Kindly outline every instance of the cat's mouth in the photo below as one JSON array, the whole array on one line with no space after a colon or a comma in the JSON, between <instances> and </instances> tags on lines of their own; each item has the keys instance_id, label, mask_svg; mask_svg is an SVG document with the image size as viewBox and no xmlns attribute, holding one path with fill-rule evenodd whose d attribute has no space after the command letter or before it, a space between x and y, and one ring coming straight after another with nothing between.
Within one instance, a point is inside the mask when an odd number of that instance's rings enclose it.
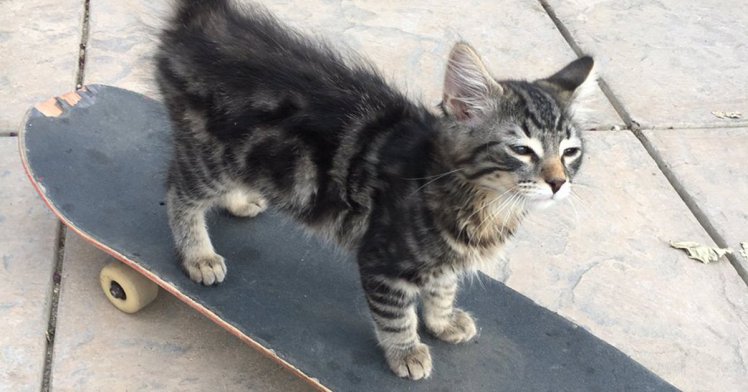
<instances>
[{"instance_id":1,"label":"cat's mouth","mask_svg":"<svg viewBox=\"0 0 748 392\"><path fill-rule=\"evenodd\" d=\"M526 199L528 206L535 208L541 209L549 207L556 203L565 199L570 195L571 189L571 185L567 183L554 192L548 187L537 187L523 195Z\"/></svg>"}]
</instances>

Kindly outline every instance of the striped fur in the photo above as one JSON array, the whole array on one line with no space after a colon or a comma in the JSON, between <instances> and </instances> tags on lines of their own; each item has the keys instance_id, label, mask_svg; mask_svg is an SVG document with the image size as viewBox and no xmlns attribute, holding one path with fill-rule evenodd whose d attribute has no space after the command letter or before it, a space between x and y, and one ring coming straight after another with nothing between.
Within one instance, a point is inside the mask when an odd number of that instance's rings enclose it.
<instances>
[{"instance_id":1,"label":"striped fur","mask_svg":"<svg viewBox=\"0 0 748 392\"><path fill-rule=\"evenodd\" d=\"M183 266L193 280L209 285L223 281L227 265L212 247L205 223L205 211L217 205L239 216L253 217L271 205L357 256L361 280L379 341L391 368L397 375L414 379L429 377L432 365L428 348L419 341L416 302L421 299L426 329L444 341L458 343L472 339L477 329L469 314L454 307L460 275L493 260L517 228L528 209L562 198L581 162L582 140L569 111L576 88L586 80L593 62L588 57L577 60L550 78L535 82L495 81L472 48L459 42L450 55L445 80L443 115L437 116L392 88L366 62L341 56L327 46L287 29L258 7L241 8L224 0L182 1L171 26L162 33L156 75L174 126L174 154L169 171L167 203L170 223Z\"/></svg>"}]
</instances>

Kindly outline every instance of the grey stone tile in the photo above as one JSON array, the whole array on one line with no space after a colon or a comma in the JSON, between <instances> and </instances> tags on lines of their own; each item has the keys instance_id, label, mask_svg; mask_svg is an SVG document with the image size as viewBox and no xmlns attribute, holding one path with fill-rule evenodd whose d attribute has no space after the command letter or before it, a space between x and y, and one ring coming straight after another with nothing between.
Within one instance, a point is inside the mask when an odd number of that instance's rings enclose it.
<instances>
[{"instance_id":1,"label":"grey stone tile","mask_svg":"<svg viewBox=\"0 0 748 392\"><path fill-rule=\"evenodd\" d=\"M5 0L0 5L0 92L0 131L16 131L26 110L32 105L60 94L74 90L78 62L81 22L83 10L83 0Z\"/></svg>"},{"instance_id":2,"label":"grey stone tile","mask_svg":"<svg viewBox=\"0 0 748 392\"><path fill-rule=\"evenodd\" d=\"M745 388L748 373L748 288L727 261L705 265L687 258L685 254L668 246L669 240L690 240L711 244L710 240L635 137L625 132L588 132L587 155L574 191L578 196L555 207L533 213L507 251L508 260L501 263L492 275L542 305L577 323L624 352L677 387L686 390L738 391Z\"/></svg>"},{"instance_id":3,"label":"grey stone tile","mask_svg":"<svg viewBox=\"0 0 748 392\"><path fill-rule=\"evenodd\" d=\"M596 55L601 63L601 73L635 120L645 127L657 127L732 126L738 124L748 124L748 75L745 71L745 65L748 60L748 28L748 3L740 0L710 0L686 3L676 0L609 0L601 1L579 0L572 1L548 0L552 7L583 49ZM743 120L726 120L715 117L711 111L738 111L743 113Z\"/></svg>"},{"instance_id":4,"label":"grey stone tile","mask_svg":"<svg viewBox=\"0 0 748 392\"><path fill-rule=\"evenodd\" d=\"M130 390L134 391L151 390L206 391L214 390L241 391L306 391L312 389L275 363L245 345L241 341L164 291L160 292L155 302L134 315L124 314L112 306L105 297L99 285L99 270L113 259L97 250L76 235L69 232L66 243L53 363L52 386L54 390L67 391Z\"/></svg>"},{"instance_id":5,"label":"grey stone tile","mask_svg":"<svg viewBox=\"0 0 748 392\"><path fill-rule=\"evenodd\" d=\"M157 91L153 75L154 64L153 57L156 47L156 38L164 22L169 17L169 2L140 0L102 1L93 0L90 5L89 34L85 80L85 84L101 83L125 88L151 96L156 97Z\"/></svg>"},{"instance_id":6,"label":"grey stone tile","mask_svg":"<svg viewBox=\"0 0 748 392\"><path fill-rule=\"evenodd\" d=\"M453 42L465 39L478 49L497 78L538 78L548 76L575 58L574 54L539 5L506 0L476 1L465 7L456 7L452 1L357 1L345 2L311 1L301 2L283 0L263 3L283 21L305 32L325 37L343 50L353 50L363 55L377 65L387 77L413 96L433 105L439 103L445 60ZM156 96L152 75L153 65L151 59L155 46L154 37L169 11L165 5L144 0L127 0L119 2L93 2L91 6L91 25L86 78L86 83L106 83ZM595 89L589 101L590 113L590 126L604 128L623 123L599 90Z\"/></svg>"},{"instance_id":7,"label":"grey stone tile","mask_svg":"<svg viewBox=\"0 0 748 392\"><path fill-rule=\"evenodd\" d=\"M748 156L748 129L703 129L648 131L644 133L667 165L729 246L736 250L740 248L740 242L748 242ZM744 269L748 271L748 259L738 256Z\"/></svg>"},{"instance_id":8,"label":"grey stone tile","mask_svg":"<svg viewBox=\"0 0 748 392\"><path fill-rule=\"evenodd\" d=\"M45 335L48 323L50 297L54 267L54 247L56 232L56 221L33 189L22 168L17 148L17 138L1 137L0 142L0 321L0 391L27 391L38 390L41 385L45 353Z\"/></svg>"},{"instance_id":9,"label":"grey stone tile","mask_svg":"<svg viewBox=\"0 0 748 392\"><path fill-rule=\"evenodd\" d=\"M304 31L312 31L333 39L335 43L352 48L374 62L392 80L416 97L421 97L425 102L436 104L440 101L445 60L452 45L459 40L465 40L477 49L496 78L521 78L534 79L548 76L576 57L540 6L535 3L501 0L495 1L473 1L463 7L455 6L454 1L356 1L339 3L321 2L302 7L293 1L278 1L268 5L281 19ZM590 122L602 128L623 123L598 89L590 98Z\"/></svg>"}]
</instances>

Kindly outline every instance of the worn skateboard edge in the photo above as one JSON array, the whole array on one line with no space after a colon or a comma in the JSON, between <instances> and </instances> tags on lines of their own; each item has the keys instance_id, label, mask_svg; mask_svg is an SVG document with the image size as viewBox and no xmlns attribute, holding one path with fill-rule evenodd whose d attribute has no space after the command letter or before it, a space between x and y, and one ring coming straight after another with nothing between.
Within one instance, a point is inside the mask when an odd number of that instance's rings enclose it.
<instances>
[{"instance_id":1,"label":"worn skateboard edge","mask_svg":"<svg viewBox=\"0 0 748 392\"><path fill-rule=\"evenodd\" d=\"M34 188L49 210L66 226L89 243L132 268L174 296L238 338L246 344L266 357L284 367L290 372L316 389L325 392L333 392L317 379L306 374L292 364L277 355L274 350L267 348L222 319L215 313L180 291L170 283L96 239L85 231L79 228L62 213L48 196L44 187L34 176L27 158L27 149L25 143L26 130L28 122L35 110L46 117L58 117L76 106L81 100L80 91L87 92L95 94L95 88L90 88L104 85L89 85L82 88L42 102L29 109L25 115L18 133L18 148L25 173ZM70 108L64 107L66 103Z\"/></svg>"},{"instance_id":2,"label":"worn skateboard edge","mask_svg":"<svg viewBox=\"0 0 748 392\"><path fill-rule=\"evenodd\" d=\"M66 93L58 97L53 97L45 101L39 103L34 106L35 109L47 117L58 117L64 113L65 109L60 104L64 102L71 107L75 106L80 102L81 98L80 92L88 92L89 90L86 86L82 86L80 89ZM29 118L28 113L24 120L22 127L25 131L26 120Z\"/></svg>"}]
</instances>

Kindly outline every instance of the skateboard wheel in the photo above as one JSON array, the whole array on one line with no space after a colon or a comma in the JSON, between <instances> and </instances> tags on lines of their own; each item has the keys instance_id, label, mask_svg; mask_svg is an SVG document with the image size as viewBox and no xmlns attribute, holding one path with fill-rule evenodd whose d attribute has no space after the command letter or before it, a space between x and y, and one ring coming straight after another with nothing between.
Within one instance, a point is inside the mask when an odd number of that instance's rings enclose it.
<instances>
[{"instance_id":1,"label":"skateboard wheel","mask_svg":"<svg viewBox=\"0 0 748 392\"><path fill-rule=\"evenodd\" d=\"M134 313L140 310L152 302L156 297L158 293L158 286L134 270L123 264L118 262L108 264L100 271L100 280L101 286L106 296L112 304L120 310L126 313Z\"/></svg>"}]
</instances>

